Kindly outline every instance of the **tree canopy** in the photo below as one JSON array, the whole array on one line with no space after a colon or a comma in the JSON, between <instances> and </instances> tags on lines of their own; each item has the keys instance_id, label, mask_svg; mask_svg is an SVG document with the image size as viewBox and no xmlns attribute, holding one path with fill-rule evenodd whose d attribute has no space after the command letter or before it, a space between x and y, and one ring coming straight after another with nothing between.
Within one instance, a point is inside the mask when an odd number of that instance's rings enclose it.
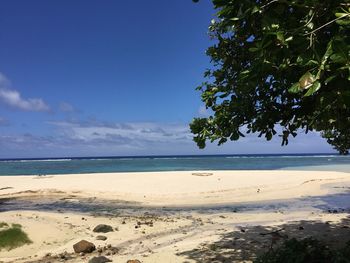
<instances>
[{"instance_id":1,"label":"tree canopy","mask_svg":"<svg viewBox=\"0 0 350 263\"><path fill-rule=\"evenodd\" d=\"M236 140L248 133L256 133L259 137L263 136L269 141L274 136L280 136L282 145L287 145L289 137L310 131L319 131L333 147L343 154L347 154L350 147L350 0L213 0L214 7L219 11L209 26L209 34L214 44L206 50L211 59L212 67L204 73L206 79L198 88L201 92L201 97L207 108L212 110L211 116L204 118L194 118L190 126L195 141L200 148L204 148L207 140L212 142L217 141L219 145L229 140Z\"/></svg>"}]
</instances>

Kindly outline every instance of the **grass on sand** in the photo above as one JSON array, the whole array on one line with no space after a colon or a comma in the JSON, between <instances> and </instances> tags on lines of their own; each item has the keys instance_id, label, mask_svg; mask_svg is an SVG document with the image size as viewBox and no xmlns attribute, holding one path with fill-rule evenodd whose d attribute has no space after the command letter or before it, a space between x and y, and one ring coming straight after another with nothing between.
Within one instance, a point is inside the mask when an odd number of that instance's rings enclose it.
<instances>
[{"instance_id":1,"label":"grass on sand","mask_svg":"<svg viewBox=\"0 0 350 263\"><path fill-rule=\"evenodd\" d=\"M6 223L4 222L0 222L0 250L5 249L6 249L10 250L32 242L28 237L26 233L21 229L21 225L17 224L12 224L11 227Z\"/></svg>"}]
</instances>

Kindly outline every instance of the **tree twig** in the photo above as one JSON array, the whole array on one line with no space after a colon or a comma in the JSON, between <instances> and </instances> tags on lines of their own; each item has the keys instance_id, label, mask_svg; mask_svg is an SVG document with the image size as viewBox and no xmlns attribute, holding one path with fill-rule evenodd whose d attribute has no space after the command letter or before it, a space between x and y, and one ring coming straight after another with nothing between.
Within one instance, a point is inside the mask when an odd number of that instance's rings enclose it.
<instances>
[{"instance_id":1,"label":"tree twig","mask_svg":"<svg viewBox=\"0 0 350 263\"><path fill-rule=\"evenodd\" d=\"M346 14L342 16L334 19L321 26L310 32L303 35L306 36L312 34L321 29L338 20L350 15L350 14Z\"/></svg>"}]
</instances>

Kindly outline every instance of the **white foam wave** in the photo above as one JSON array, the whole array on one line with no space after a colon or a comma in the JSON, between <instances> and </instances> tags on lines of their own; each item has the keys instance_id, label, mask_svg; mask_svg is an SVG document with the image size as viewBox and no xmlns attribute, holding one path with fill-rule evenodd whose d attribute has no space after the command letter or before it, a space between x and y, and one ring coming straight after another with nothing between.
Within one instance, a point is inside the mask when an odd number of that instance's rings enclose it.
<instances>
[{"instance_id":1,"label":"white foam wave","mask_svg":"<svg viewBox=\"0 0 350 263\"><path fill-rule=\"evenodd\" d=\"M4 162L8 163L17 162L23 163L30 162L59 162L72 161L72 159L43 159L31 160L25 159L27 160L0 160L0 162Z\"/></svg>"}]
</instances>

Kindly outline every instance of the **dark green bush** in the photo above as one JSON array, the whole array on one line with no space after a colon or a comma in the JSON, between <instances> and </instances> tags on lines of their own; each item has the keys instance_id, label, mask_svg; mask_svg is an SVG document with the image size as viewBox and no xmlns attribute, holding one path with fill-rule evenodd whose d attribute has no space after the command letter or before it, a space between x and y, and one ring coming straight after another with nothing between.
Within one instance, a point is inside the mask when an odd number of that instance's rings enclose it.
<instances>
[{"instance_id":1,"label":"dark green bush","mask_svg":"<svg viewBox=\"0 0 350 263\"><path fill-rule=\"evenodd\" d=\"M336 250L332 249L321 242L317 240L310 238L306 238L308 239L300 240L292 239L285 241L283 245L275 250L271 250L262 255L256 259L255 263L350 263L350 243L348 242L344 248L340 250Z\"/></svg>"}]
</instances>

